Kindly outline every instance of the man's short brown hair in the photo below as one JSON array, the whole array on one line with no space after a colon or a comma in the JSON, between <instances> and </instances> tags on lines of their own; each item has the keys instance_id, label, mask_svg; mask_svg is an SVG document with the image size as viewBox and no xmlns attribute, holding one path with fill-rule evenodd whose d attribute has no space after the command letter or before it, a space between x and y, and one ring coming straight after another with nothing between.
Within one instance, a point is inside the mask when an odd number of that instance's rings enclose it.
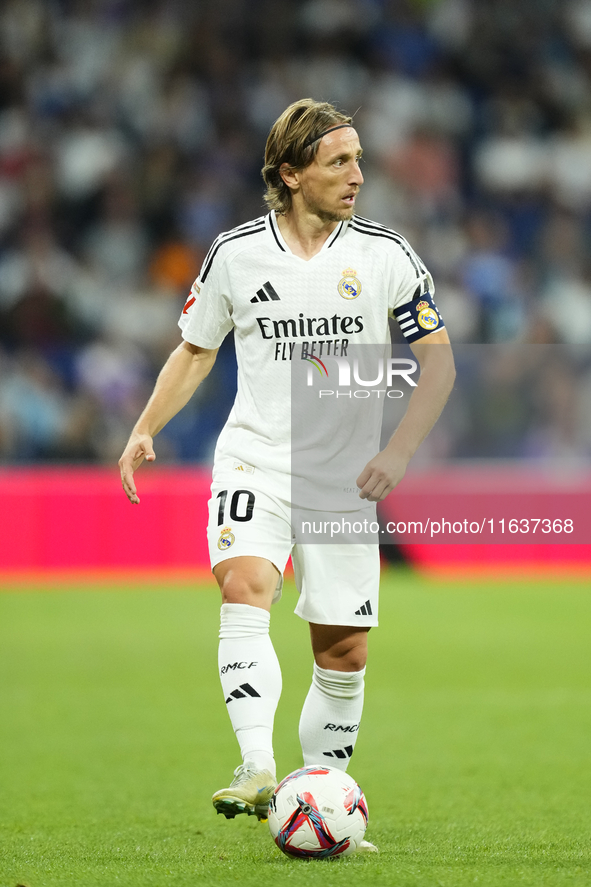
<instances>
[{"instance_id":1,"label":"man's short brown hair","mask_svg":"<svg viewBox=\"0 0 591 887\"><path fill-rule=\"evenodd\" d=\"M272 126L267 140L265 152L265 164L262 170L262 175L266 185L265 201L270 208L284 214L291 206L292 197L290 189L283 180L279 171L282 164L286 163L293 169L303 169L312 162L319 148L320 136L327 130L340 124L351 124L352 118L340 112L331 104L307 98L293 103L282 114Z\"/></svg>"}]
</instances>

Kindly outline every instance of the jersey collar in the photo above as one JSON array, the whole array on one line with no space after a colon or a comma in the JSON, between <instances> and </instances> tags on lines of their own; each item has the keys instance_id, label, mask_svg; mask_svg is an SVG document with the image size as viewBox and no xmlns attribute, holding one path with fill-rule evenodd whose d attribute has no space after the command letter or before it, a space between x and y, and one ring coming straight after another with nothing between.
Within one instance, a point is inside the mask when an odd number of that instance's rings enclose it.
<instances>
[{"instance_id":1,"label":"jersey collar","mask_svg":"<svg viewBox=\"0 0 591 887\"><path fill-rule=\"evenodd\" d=\"M266 218L266 223L272 239L276 248L288 255L294 255L284 239L280 231L275 211L272 209ZM328 238L317 255L321 255L327 250L331 248L338 239L346 230L348 226L348 221L341 221Z\"/></svg>"}]
</instances>

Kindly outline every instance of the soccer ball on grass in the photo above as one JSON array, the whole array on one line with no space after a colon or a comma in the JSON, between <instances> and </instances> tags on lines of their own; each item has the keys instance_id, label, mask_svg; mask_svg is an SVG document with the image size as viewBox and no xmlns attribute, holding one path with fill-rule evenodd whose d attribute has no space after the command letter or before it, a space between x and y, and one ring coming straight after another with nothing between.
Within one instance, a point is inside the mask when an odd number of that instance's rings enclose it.
<instances>
[{"instance_id":1,"label":"soccer ball on grass","mask_svg":"<svg viewBox=\"0 0 591 887\"><path fill-rule=\"evenodd\" d=\"M367 805L362 790L352 777L334 767L308 766L297 770L285 777L277 787L270 802L268 820L271 833L278 847L289 856L301 858L323 858L349 855L357 849L364 837L368 821Z\"/></svg>"}]
</instances>

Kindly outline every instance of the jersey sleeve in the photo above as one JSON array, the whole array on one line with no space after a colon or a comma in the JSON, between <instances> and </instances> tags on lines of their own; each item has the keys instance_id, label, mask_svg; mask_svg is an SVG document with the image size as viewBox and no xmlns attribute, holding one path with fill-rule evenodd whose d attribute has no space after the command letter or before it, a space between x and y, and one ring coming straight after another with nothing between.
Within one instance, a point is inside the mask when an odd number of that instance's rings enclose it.
<instances>
[{"instance_id":1,"label":"jersey sleeve","mask_svg":"<svg viewBox=\"0 0 591 887\"><path fill-rule=\"evenodd\" d=\"M407 342L412 343L424 337L430 333L444 328L443 319L434 301L434 283L431 275L419 257L404 238L400 238L399 250L395 256L389 294L389 314L396 319Z\"/></svg>"},{"instance_id":2,"label":"jersey sleeve","mask_svg":"<svg viewBox=\"0 0 591 887\"><path fill-rule=\"evenodd\" d=\"M229 281L225 263L220 255L207 268L207 259L199 276L192 286L180 317L179 322L183 338L192 344L209 349L218 349L225 337L234 325L232 315Z\"/></svg>"}]
</instances>

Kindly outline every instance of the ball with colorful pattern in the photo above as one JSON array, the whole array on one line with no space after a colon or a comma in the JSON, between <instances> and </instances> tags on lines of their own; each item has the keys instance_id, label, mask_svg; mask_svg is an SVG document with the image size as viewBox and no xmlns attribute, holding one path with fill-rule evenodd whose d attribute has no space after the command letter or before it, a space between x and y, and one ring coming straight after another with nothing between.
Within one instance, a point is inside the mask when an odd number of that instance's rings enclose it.
<instances>
[{"instance_id":1,"label":"ball with colorful pattern","mask_svg":"<svg viewBox=\"0 0 591 887\"><path fill-rule=\"evenodd\" d=\"M368 821L368 809L362 790L352 777L336 768L321 766L309 766L297 770L285 777L277 787L270 802L268 819L270 831L279 849L289 856L299 858L322 858L346 856L356 851L363 839Z\"/></svg>"}]
</instances>

